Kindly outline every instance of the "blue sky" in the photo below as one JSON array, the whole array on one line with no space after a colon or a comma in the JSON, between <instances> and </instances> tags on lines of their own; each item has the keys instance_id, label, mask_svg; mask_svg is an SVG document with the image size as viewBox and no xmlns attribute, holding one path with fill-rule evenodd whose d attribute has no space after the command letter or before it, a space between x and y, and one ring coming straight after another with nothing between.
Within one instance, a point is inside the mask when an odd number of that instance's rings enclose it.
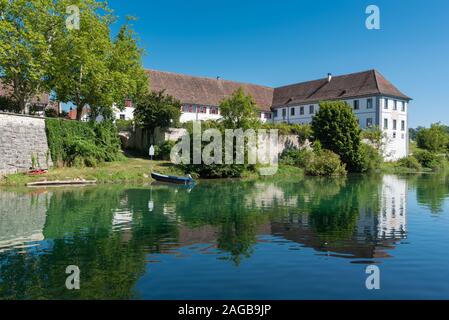
<instances>
[{"instance_id":1,"label":"blue sky","mask_svg":"<svg viewBox=\"0 0 449 320\"><path fill-rule=\"evenodd\" d=\"M449 123L449 34L449 0L374 0L370 1L358 0L300 0L276 1L234 0L218 1L208 0L170 1L140 0L110 0L110 5L123 22L126 15L133 15L140 19L133 24L146 51L143 65L147 68L211 77L220 76L225 79L271 86L279 86L324 77L329 71L335 75L376 68L402 91L413 98L410 110L410 126L427 125L439 121ZM381 30L369 30L365 28L365 8L372 3L381 9Z\"/></svg>"}]
</instances>

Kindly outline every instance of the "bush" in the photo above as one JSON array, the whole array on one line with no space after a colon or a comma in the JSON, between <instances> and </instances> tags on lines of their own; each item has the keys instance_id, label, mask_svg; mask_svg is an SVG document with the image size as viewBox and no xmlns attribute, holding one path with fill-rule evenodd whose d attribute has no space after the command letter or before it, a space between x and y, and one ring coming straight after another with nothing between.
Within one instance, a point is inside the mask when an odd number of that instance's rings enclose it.
<instances>
[{"instance_id":1,"label":"bush","mask_svg":"<svg viewBox=\"0 0 449 320\"><path fill-rule=\"evenodd\" d=\"M133 120L129 120L117 119L115 122L117 129L119 132L122 131L131 131L133 128L134 124Z\"/></svg>"},{"instance_id":2,"label":"bush","mask_svg":"<svg viewBox=\"0 0 449 320\"><path fill-rule=\"evenodd\" d=\"M46 119L46 129L50 153L54 165L59 166L95 166L101 162L110 162L118 160L122 158L120 142L116 128L112 123L108 122L97 123L89 122L89 123L59 119Z\"/></svg>"},{"instance_id":3,"label":"bush","mask_svg":"<svg viewBox=\"0 0 449 320\"><path fill-rule=\"evenodd\" d=\"M372 172L378 170L383 162L383 158L378 150L374 147L370 145L363 143L362 143L360 147L361 161L361 172Z\"/></svg>"},{"instance_id":4,"label":"bush","mask_svg":"<svg viewBox=\"0 0 449 320\"><path fill-rule=\"evenodd\" d=\"M444 159L440 156L436 154L426 150L417 152L414 155L418 161L423 167L435 170L442 168L444 165Z\"/></svg>"},{"instance_id":5,"label":"bush","mask_svg":"<svg viewBox=\"0 0 449 320\"><path fill-rule=\"evenodd\" d=\"M170 154L173 147L175 146L176 142L172 141L165 141L164 143L159 146L159 151L158 158L162 160L170 160Z\"/></svg>"},{"instance_id":6,"label":"bush","mask_svg":"<svg viewBox=\"0 0 449 320\"><path fill-rule=\"evenodd\" d=\"M404 168L413 169L411 170L419 171L423 168L422 167L419 161L413 156L409 156L398 160L397 165L398 166Z\"/></svg>"},{"instance_id":7,"label":"bush","mask_svg":"<svg viewBox=\"0 0 449 320\"><path fill-rule=\"evenodd\" d=\"M312 151L305 149L300 150L298 149L287 149L281 154L280 159L280 163L282 164L296 166L302 168L304 168L308 166L312 159L314 155Z\"/></svg>"},{"instance_id":8,"label":"bush","mask_svg":"<svg viewBox=\"0 0 449 320\"><path fill-rule=\"evenodd\" d=\"M318 176L329 176L327 177L336 176L344 176L347 174L345 164L343 164L339 156L331 151L327 150L323 150L314 154L312 159L309 164L305 168L305 172L307 175Z\"/></svg>"}]
</instances>

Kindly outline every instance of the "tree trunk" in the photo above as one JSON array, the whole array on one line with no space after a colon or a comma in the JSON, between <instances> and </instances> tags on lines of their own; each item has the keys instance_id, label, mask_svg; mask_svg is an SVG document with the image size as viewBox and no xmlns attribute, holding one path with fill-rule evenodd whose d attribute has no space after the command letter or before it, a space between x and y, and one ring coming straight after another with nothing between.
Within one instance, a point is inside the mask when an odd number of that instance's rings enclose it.
<instances>
[{"instance_id":1,"label":"tree trunk","mask_svg":"<svg viewBox=\"0 0 449 320\"><path fill-rule=\"evenodd\" d=\"M76 109L77 111L76 115L76 119L77 121L81 121L81 119L83 111L83 107L82 103L78 103L80 104L77 104Z\"/></svg>"},{"instance_id":2,"label":"tree trunk","mask_svg":"<svg viewBox=\"0 0 449 320\"><path fill-rule=\"evenodd\" d=\"M20 112L20 113L25 114L26 108L26 100L21 98L21 99L18 100L18 104Z\"/></svg>"}]
</instances>

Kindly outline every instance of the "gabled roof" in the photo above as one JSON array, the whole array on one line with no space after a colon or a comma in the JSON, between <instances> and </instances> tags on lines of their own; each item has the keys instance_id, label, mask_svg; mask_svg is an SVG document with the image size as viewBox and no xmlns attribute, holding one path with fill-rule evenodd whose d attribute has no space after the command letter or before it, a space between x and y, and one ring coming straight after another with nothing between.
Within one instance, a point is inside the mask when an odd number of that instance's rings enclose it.
<instances>
[{"instance_id":1,"label":"gabled roof","mask_svg":"<svg viewBox=\"0 0 449 320\"><path fill-rule=\"evenodd\" d=\"M238 88L242 87L246 93L252 96L259 108L263 111L270 111L273 99L273 88L262 86L237 82L200 77L196 77L174 73L151 70L147 70L150 80L150 90L157 91L165 90L166 93L186 104L196 104L203 105L218 106L222 100L232 95Z\"/></svg>"},{"instance_id":2,"label":"gabled roof","mask_svg":"<svg viewBox=\"0 0 449 320\"><path fill-rule=\"evenodd\" d=\"M376 70L367 71L332 77L329 83L327 78L300 83L277 88L274 90L273 107L316 102L327 100L345 99L373 95L382 95L395 97L407 100L412 100L400 91Z\"/></svg>"},{"instance_id":3,"label":"gabled roof","mask_svg":"<svg viewBox=\"0 0 449 320\"><path fill-rule=\"evenodd\" d=\"M269 111L271 107L276 107L320 102L326 100L336 100L353 98L374 95L383 95L408 100L412 100L400 91L376 70L372 70L333 77L329 83L326 78L275 88L244 83L185 75L176 73L147 70L150 80L151 90L156 91L165 90L167 94L171 95L186 104L192 104L218 106L222 100L230 96L241 86L246 93L251 95L261 110Z\"/></svg>"}]
</instances>

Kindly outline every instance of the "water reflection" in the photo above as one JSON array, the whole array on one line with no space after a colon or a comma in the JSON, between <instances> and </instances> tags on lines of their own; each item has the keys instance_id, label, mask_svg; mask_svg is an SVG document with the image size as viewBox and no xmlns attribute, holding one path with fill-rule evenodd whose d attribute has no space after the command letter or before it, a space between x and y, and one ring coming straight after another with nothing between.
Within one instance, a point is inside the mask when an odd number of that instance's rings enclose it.
<instances>
[{"instance_id":1,"label":"water reflection","mask_svg":"<svg viewBox=\"0 0 449 320\"><path fill-rule=\"evenodd\" d=\"M215 256L218 265L230 261L232 265L239 266L245 259L250 260L258 246L269 243L289 246L292 255L304 254L300 248L312 248L315 255L348 259L353 263L378 263L394 256L394 248L408 236L407 217L409 190L416 190L417 201L432 212L440 212L449 195L447 176L403 177L387 175L371 177L352 177L343 180L307 179L294 183L272 182L205 182L191 190L163 186L139 188L115 186L74 189L56 189L28 192L0 190L0 298L110 298L119 299L138 298L138 293L133 289L137 281L148 272L147 265L160 262L160 255L172 255L185 259L200 259L201 255ZM83 272L83 291L65 291L65 267L72 264L78 265ZM195 256L184 255L183 248L191 249ZM432 186L432 192L428 192L428 186Z\"/></svg>"}]
</instances>

